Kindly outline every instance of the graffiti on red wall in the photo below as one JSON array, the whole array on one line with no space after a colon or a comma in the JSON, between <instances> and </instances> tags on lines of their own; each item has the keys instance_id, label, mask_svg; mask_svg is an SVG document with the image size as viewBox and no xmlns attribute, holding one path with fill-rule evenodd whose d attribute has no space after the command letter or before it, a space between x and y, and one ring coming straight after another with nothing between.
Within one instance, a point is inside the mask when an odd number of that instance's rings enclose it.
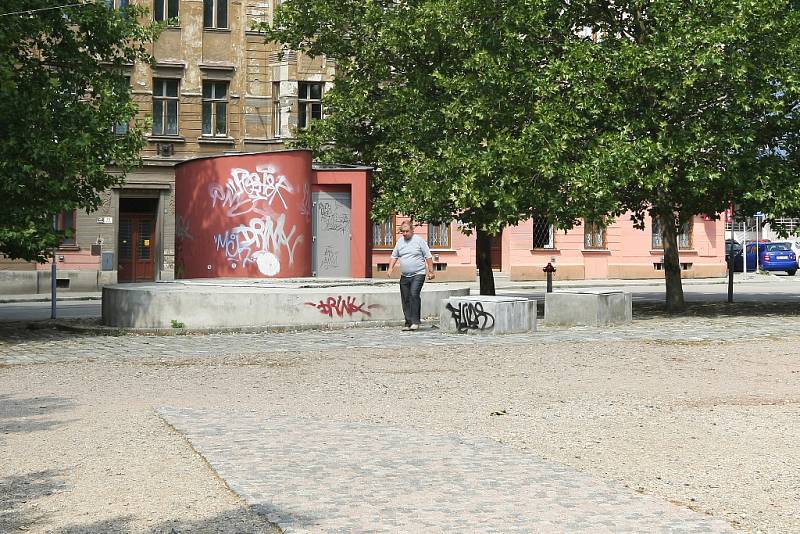
<instances>
[{"instance_id":1,"label":"graffiti on red wall","mask_svg":"<svg viewBox=\"0 0 800 534\"><path fill-rule=\"evenodd\" d=\"M238 168L231 169L231 177L227 180L225 188L215 182L208 187L212 202L212 207L216 207L218 202L226 209L228 216L232 216L254 212L264 215L277 197L283 205L283 209L287 209L287 205L282 192L293 193L293 187L285 176L277 175L276 169L271 166L257 166L255 172L251 172L246 169Z\"/></svg>"},{"instance_id":2,"label":"graffiti on red wall","mask_svg":"<svg viewBox=\"0 0 800 534\"><path fill-rule=\"evenodd\" d=\"M212 237L217 252L222 251L233 269L249 267L252 263L256 265L260 273L267 276L275 276L281 272L281 251L286 250L289 265L293 265L295 249L304 239L302 234L297 235L296 226L288 227L285 213L276 214L272 204L287 210L287 204L283 194L291 194L294 190L291 183L272 166L257 166L255 173L241 168L231 169L231 175L224 188L215 182L208 187L213 208L222 207L229 218L251 213L258 215L249 220L248 224L239 224Z\"/></svg>"},{"instance_id":3,"label":"graffiti on red wall","mask_svg":"<svg viewBox=\"0 0 800 534\"><path fill-rule=\"evenodd\" d=\"M323 314L333 318L334 313L339 317L343 317L345 314L350 317L359 312L366 316L371 316L370 309L382 308L379 304L366 305L366 303L357 304L356 298L352 296L344 297L340 296L336 297L331 296L326 299L321 299L318 303L310 302L305 302L305 305L317 308Z\"/></svg>"}]
</instances>

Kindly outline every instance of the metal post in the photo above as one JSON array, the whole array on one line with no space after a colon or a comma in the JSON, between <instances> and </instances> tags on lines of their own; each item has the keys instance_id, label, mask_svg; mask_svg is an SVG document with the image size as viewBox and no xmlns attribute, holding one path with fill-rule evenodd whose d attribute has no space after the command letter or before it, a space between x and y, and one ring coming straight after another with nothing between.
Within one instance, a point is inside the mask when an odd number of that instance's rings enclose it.
<instances>
[{"instance_id":1,"label":"metal post","mask_svg":"<svg viewBox=\"0 0 800 534\"><path fill-rule=\"evenodd\" d=\"M56 299L57 295L56 286L57 266L56 261L56 251L54 248L52 253L51 276L51 319L56 319Z\"/></svg>"},{"instance_id":2,"label":"metal post","mask_svg":"<svg viewBox=\"0 0 800 534\"><path fill-rule=\"evenodd\" d=\"M759 236L759 218L757 213L755 219L756 228L755 251L755 274L757 275L759 272L760 259L759 250L760 239Z\"/></svg>"},{"instance_id":3,"label":"metal post","mask_svg":"<svg viewBox=\"0 0 800 534\"><path fill-rule=\"evenodd\" d=\"M51 272L51 319L56 319L56 305L57 299L56 282L57 272L56 257L57 247L53 247L51 250L52 257ZM58 215L53 215L53 230L58 232Z\"/></svg>"},{"instance_id":4,"label":"metal post","mask_svg":"<svg viewBox=\"0 0 800 534\"><path fill-rule=\"evenodd\" d=\"M743 279L746 280L748 279L747 268L747 255L746 251L747 245L747 219L745 216L744 221L743 244L742 242L743 248Z\"/></svg>"},{"instance_id":5,"label":"metal post","mask_svg":"<svg viewBox=\"0 0 800 534\"><path fill-rule=\"evenodd\" d=\"M552 263L556 261L554 256L549 263L542 269L546 274L546 293L552 293L552 280L553 274L556 270Z\"/></svg>"},{"instance_id":6,"label":"metal post","mask_svg":"<svg viewBox=\"0 0 800 534\"><path fill-rule=\"evenodd\" d=\"M733 303L733 286L735 263L735 251L733 245L735 241L734 236L734 209L732 201L730 207L730 220L731 228L730 232L731 248L729 253L728 288L728 296L727 303ZM744 249L743 251L743 257L744 255Z\"/></svg>"}]
</instances>

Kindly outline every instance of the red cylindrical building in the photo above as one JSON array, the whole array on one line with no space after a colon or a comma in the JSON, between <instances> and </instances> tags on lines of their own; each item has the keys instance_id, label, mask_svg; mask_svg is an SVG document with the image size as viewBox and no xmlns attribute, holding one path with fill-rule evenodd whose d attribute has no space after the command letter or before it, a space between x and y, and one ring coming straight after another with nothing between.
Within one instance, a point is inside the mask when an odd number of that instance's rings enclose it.
<instances>
[{"instance_id":1,"label":"red cylindrical building","mask_svg":"<svg viewBox=\"0 0 800 534\"><path fill-rule=\"evenodd\" d=\"M176 278L255 277L306 277L311 275L312 245L311 196L312 175L311 152L305 149L266 153L218 156L195 159L178 164L175 169L176 227Z\"/></svg>"}]
</instances>

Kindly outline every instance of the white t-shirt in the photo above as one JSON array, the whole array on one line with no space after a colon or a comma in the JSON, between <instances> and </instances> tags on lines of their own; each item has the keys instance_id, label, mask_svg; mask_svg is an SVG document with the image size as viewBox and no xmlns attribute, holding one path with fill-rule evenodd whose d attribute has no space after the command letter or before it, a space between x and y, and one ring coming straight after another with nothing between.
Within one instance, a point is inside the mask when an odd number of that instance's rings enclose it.
<instances>
[{"instance_id":1,"label":"white t-shirt","mask_svg":"<svg viewBox=\"0 0 800 534\"><path fill-rule=\"evenodd\" d=\"M408 241L403 236L398 240L392 252L392 257L400 259L400 270L402 276L409 276L424 275L426 272L426 260L433 257L427 244L422 238L417 235L413 235Z\"/></svg>"}]
</instances>

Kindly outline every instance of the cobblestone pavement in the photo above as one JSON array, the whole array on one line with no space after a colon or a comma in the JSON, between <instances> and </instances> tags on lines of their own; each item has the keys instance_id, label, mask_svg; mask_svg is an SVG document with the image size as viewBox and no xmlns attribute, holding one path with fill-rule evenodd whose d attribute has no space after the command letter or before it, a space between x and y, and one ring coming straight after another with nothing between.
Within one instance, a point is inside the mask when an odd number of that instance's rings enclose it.
<instances>
[{"instance_id":1,"label":"cobblestone pavement","mask_svg":"<svg viewBox=\"0 0 800 534\"><path fill-rule=\"evenodd\" d=\"M279 417L268 418L212 411L163 408L158 411L166 421L181 432L234 491L286 532L467 532L479 528L481 532L656 532L687 533L734 532L727 523L593 478L568 467L540 459L485 439L467 439L384 426Z\"/></svg>"},{"instance_id":2,"label":"cobblestone pavement","mask_svg":"<svg viewBox=\"0 0 800 534\"><path fill-rule=\"evenodd\" d=\"M565 466L570 456L554 456L560 463L480 437L475 428L456 438L468 425L476 391L488 395L481 406L527 406L531 414L542 397L520 396L513 402L498 392L507 387L528 391L533 383L521 375L506 381L517 368L516 352L539 356L551 346L554 360L572 364L551 367L545 362L528 362L524 372L548 372L538 387L546 398L553 377L570 377L583 387L559 397L561 408L517 421L508 431L568 440L586 426L598 425L574 444L577 452L596 435L609 435L606 451L612 466L624 455L634 464L639 455L651 449L674 451L646 462L646 473L625 465L626 475L642 492L657 485L648 476L671 471L672 454L678 454L709 488L728 488L710 473L723 472L744 487L753 472L766 495L777 485L783 518L777 513L771 520L793 525L786 517L794 502L792 411L774 399L794 399L784 359L778 375L762 375L758 362L742 362L754 371L728 398L720 392L730 390L735 375L712 376L716 363L670 363L669 385L676 385L692 371L704 374L691 388L712 393L696 401L714 404L713 416L685 409L681 384L654 399L609 384L627 385L626 364L638 369L634 382L649 392L662 378L664 354L645 365L622 349L601 354L620 364L590 380L569 356L580 351L571 344L640 341L671 345L663 351L710 352L716 341L790 337L795 344L800 320L796 315L732 316L638 319L629 325L603 328L543 328L526 335L486 336L444 334L432 327L412 333L393 328L364 328L274 333L158 336L100 336L50 329L0 328L0 367L11 376L28 375L32 391L61 392L62 383L54 381L44 390L34 389L43 373L33 363L97 362L101 365L55 365L79 391L109 388L108 397L88 397L84 402L93 410L115 405L123 417L133 405L159 423L159 432L132 431L143 444L172 433L163 428L151 409L162 406L160 416L178 430L226 483L254 509L291 532L399 531L404 532L474 531L599 532L730 532L729 524L668 503L695 501L669 484L692 484L692 491L701 491L691 475L675 475L662 492L643 495L608 480L622 480L623 474L608 478L608 471ZM296 367L278 365L256 375L236 367L215 367L229 356L283 353L285 360L302 360L317 351L342 352L320 375L298 375ZM378 365L356 384L346 379L354 368L349 349L357 348L355 359L372 361L373 349L441 347L463 347L437 359ZM388 404L402 403L392 427L371 418L375 389L385 387L371 379L374 373L383 373L398 386ZM748 508L741 488L733 500L707 499L723 490L706 489L704 510L735 522L741 509L759 513L774 502ZM463 393L433 396L443 372L442 362L473 369ZM750 456L750 450L765 450L788 436L776 449L788 468L787 483L772 478L763 483L760 473L777 473L775 459ZM708 458L690 457L691 447L672 449L672 442L712 433ZM436 403L453 410L442 417L468 416L452 430L423 429L427 421L436 418ZM726 468L720 459L732 455L726 440L741 440L737 467ZM560 427L562 434L546 434L563 415L577 425ZM106 415L96 414L95 434L108 433ZM118 372L129 373L122 387L105 383ZM479 365L487 353L500 354L498 366ZM625 408L609 424L610 405L620 401ZM617 392L593 401L597 385ZM276 380L274 389L259 389L266 375ZM92 417L74 424L78 437ZM742 406L716 408L720 401L746 403ZM109 483L105 472L99 472L97 489ZM405 375L407 368L416 372L421 364L424 378ZM138 392L130 398L116 398L118 390ZM233 399L241 401L234 410L220 411ZM137 398L142 390L157 400L143 402ZM749 430L772 441L749 440ZM146 463L154 458L135 451L135 458ZM361 421L344 421L352 408ZM676 434L666 441L655 438L671 430ZM131 435L121 434L117 443L131 443ZM175 458L165 454L164 465L171 465ZM751 390L767 392L754 400ZM535 443L525 436L515 443ZM193 361L184 368L180 358ZM608 429L628 428L618 434ZM465 375L449 374L456 381Z\"/></svg>"},{"instance_id":3,"label":"cobblestone pavement","mask_svg":"<svg viewBox=\"0 0 800 534\"><path fill-rule=\"evenodd\" d=\"M558 328L539 325L538 331L525 334L493 336L446 334L433 327L426 327L417 332L402 332L397 328L356 328L273 333L244 333L161 336L137 335L115 336L90 335L51 329L32 330L8 328L0 329L0 364L7 365L80 361L120 361L143 358L166 358L184 356L242 355L258 353L300 352L354 348L395 348L429 346L469 346L529 344L539 345L554 343L651 340L681 342L705 342L799 335L800 320L798 316L765 316L759 317L710 317L652 318L635 320L629 325L599 328L591 327Z\"/></svg>"}]
</instances>

